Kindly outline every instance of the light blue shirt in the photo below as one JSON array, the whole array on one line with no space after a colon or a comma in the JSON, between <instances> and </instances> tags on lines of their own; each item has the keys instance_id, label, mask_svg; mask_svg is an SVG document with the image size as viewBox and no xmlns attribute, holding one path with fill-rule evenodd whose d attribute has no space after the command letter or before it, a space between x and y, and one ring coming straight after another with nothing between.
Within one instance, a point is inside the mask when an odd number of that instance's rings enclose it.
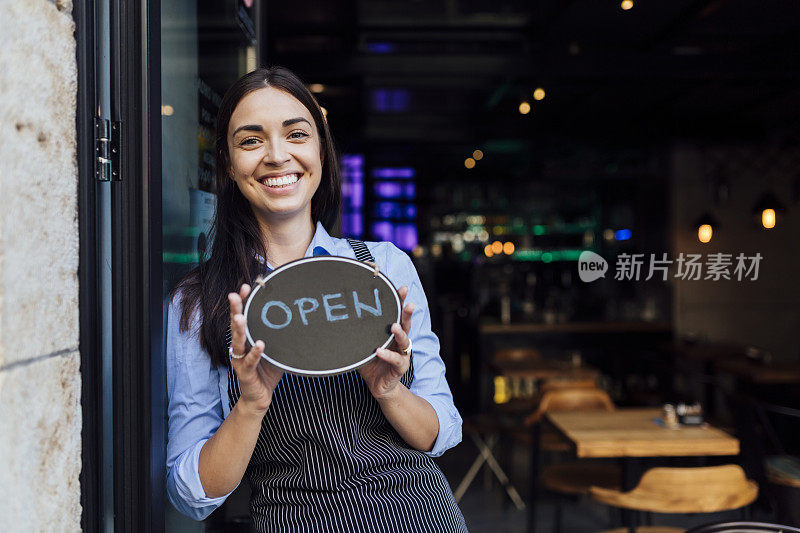
<instances>
[{"instance_id":1,"label":"light blue shirt","mask_svg":"<svg viewBox=\"0 0 800 533\"><path fill-rule=\"evenodd\" d=\"M169 305L166 344L166 353L169 425L167 451L167 492L172 504L185 515L201 521L222 503L227 497L210 498L206 496L199 477L199 453L204 443L213 435L230 412L228 401L228 367L214 368L207 352L200 347L196 315L188 332L179 332L179 296ZM389 242L366 242L380 269L398 288L405 285L410 288L405 302L414 304L410 334L413 345L414 378L409 391L429 402L435 411L439 422L439 431L432 450L426 455L439 456L462 440L462 419L454 405L452 395L445 377L445 366L439 354L440 345L437 336L432 332L428 303L416 269L408 255ZM347 240L331 237L321 224L317 222L315 234L304 256L333 255L356 258Z\"/></svg>"}]
</instances>

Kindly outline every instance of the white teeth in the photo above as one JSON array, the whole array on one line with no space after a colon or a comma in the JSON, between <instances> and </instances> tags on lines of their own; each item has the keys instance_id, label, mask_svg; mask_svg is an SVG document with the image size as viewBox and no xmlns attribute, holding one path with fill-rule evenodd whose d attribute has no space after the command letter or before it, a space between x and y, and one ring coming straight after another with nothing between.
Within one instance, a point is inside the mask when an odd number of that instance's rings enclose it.
<instances>
[{"instance_id":1,"label":"white teeth","mask_svg":"<svg viewBox=\"0 0 800 533\"><path fill-rule=\"evenodd\" d=\"M263 181L267 186L274 187L278 187L288 185L293 183L299 180L299 174L290 174L284 176L273 178L267 178Z\"/></svg>"}]
</instances>

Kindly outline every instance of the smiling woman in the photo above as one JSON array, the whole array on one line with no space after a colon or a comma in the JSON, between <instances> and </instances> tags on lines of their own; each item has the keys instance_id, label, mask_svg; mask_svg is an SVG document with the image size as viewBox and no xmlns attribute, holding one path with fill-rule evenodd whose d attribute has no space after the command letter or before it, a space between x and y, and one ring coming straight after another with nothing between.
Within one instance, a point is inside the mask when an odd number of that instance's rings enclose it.
<instances>
[{"instance_id":1,"label":"smiling woman","mask_svg":"<svg viewBox=\"0 0 800 533\"><path fill-rule=\"evenodd\" d=\"M167 372L169 399L168 493L173 504L185 514L201 520L219 506L246 475L252 490L250 509L257 531L312 531L324 524L325 531L400 532L463 532L467 529L445 477L431 459L461 441L461 419L446 381L437 337L431 330L426 297L410 257L389 242L365 242L333 238L328 234L339 214L341 191L338 163L328 125L314 97L294 74L281 67L253 71L238 80L222 99L217 120L216 155L217 209L210 257L178 283L172 293L167 332ZM385 343L366 358L357 370L321 377L287 374L269 362L262 339L248 346L243 304L256 277L285 264L312 255L332 255L372 262L398 290L400 320L389 325L393 340L386 340L386 321L380 329ZM296 307L304 327L314 328L307 316L322 307L326 324L345 324L344 289L314 292L310 278ZM373 302L352 292L352 316L383 315L376 291ZM272 320L264 313L262 319L268 326L291 320L291 307L278 301L286 316ZM297 349L312 364L325 354ZM337 279L330 269L324 275Z\"/></svg>"},{"instance_id":2,"label":"smiling woman","mask_svg":"<svg viewBox=\"0 0 800 533\"><path fill-rule=\"evenodd\" d=\"M296 215L298 209L310 209L311 199L320 183L322 168L322 144L310 112L293 96L282 90L270 87L255 90L242 99L231 117L229 128L232 132L228 139L228 147L231 158L231 176L250 203L264 231L273 226L270 221L277 222L277 218ZM311 220L310 211L302 219Z\"/></svg>"}]
</instances>

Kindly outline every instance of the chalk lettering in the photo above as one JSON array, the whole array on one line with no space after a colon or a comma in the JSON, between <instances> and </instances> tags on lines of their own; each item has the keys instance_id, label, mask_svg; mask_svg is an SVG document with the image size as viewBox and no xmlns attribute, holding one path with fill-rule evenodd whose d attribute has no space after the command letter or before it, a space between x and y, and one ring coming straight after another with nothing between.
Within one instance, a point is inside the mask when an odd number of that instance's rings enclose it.
<instances>
[{"instance_id":1,"label":"chalk lettering","mask_svg":"<svg viewBox=\"0 0 800 533\"><path fill-rule=\"evenodd\" d=\"M323 295L323 303L326 313L326 317L329 322L347 319L349 314L337 315L333 315L332 312L335 309L346 309L346 306L342 304L330 304L329 300L336 298L340 298L342 295L340 292L335 294L327 294Z\"/></svg>"},{"instance_id":2,"label":"chalk lettering","mask_svg":"<svg viewBox=\"0 0 800 533\"><path fill-rule=\"evenodd\" d=\"M284 303L280 301L268 301L262 309L261 317L264 324L273 329L281 329L289 325L292 319L292 313L290 308ZM284 323L280 324L275 324L270 321L267 316L268 310L275 306L276 306L283 310L286 315L286 319Z\"/></svg>"},{"instance_id":3,"label":"chalk lettering","mask_svg":"<svg viewBox=\"0 0 800 533\"><path fill-rule=\"evenodd\" d=\"M308 325L307 314L312 312L318 309L319 305L317 299L313 298L307 298L305 297L297 299L294 303L297 307L302 321L304 325ZM310 307L305 307L307 303Z\"/></svg>"},{"instance_id":4,"label":"chalk lettering","mask_svg":"<svg viewBox=\"0 0 800 533\"><path fill-rule=\"evenodd\" d=\"M374 288L374 294L376 305L374 308L358 301L358 297L356 291L353 291L353 299L356 312L358 318L361 318L362 314L362 310L366 311L370 313L375 316L382 316L382 311L381 302L379 298L379 292L378 288Z\"/></svg>"}]
</instances>

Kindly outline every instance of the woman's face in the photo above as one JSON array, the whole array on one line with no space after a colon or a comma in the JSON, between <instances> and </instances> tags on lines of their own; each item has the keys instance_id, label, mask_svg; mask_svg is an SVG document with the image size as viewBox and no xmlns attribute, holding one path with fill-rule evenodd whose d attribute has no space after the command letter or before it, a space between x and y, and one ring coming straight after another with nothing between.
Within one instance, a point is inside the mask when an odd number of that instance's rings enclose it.
<instances>
[{"instance_id":1,"label":"woman's face","mask_svg":"<svg viewBox=\"0 0 800 533\"><path fill-rule=\"evenodd\" d=\"M308 109L297 99L285 91L269 87L253 91L241 99L232 114L228 129L228 143L231 165L231 175L242 193L249 201L258 219L264 222L297 216L307 216L310 220L311 200L320 183L322 170L321 144L316 125Z\"/></svg>"}]
</instances>

